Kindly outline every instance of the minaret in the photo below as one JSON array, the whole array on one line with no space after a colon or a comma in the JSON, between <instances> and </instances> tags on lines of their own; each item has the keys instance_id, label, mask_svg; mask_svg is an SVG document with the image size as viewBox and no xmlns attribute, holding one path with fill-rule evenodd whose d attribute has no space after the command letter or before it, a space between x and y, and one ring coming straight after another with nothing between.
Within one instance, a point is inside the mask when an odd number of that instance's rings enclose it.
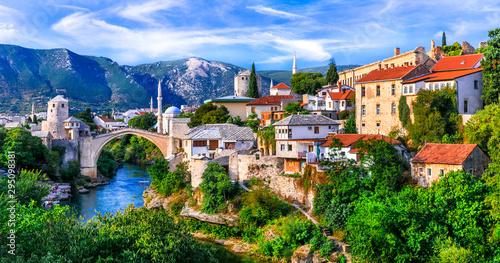
<instances>
[{"instance_id":1,"label":"minaret","mask_svg":"<svg viewBox=\"0 0 500 263\"><path fill-rule=\"evenodd\" d=\"M35 106L33 101L32 103L31 118L32 122L34 122L35 110Z\"/></svg>"},{"instance_id":2,"label":"minaret","mask_svg":"<svg viewBox=\"0 0 500 263\"><path fill-rule=\"evenodd\" d=\"M297 73L297 68L296 59L296 55L294 51L293 67L292 71L292 75Z\"/></svg>"},{"instance_id":3,"label":"minaret","mask_svg":"<svg viewBox=\"0 0 500 263\"><path fill-rule=\"evenodd\" d=\"M274 85L273 84L273 80L271 78L270 87L271 89Z\"/></svg>"},{"instance_id":4,"label":"minaret","mask_svg":"<svg viewBox=\"0 0 500 263\"><path fill-rule=\"evenodd\" d=\"M161 81L159 81L158 86L158 106L157 131L159 133L163 133L162 128L163 128L162 119L162 98L161 85Z\"/></svg>"},{"instance_id":5,"label":"minaret","mask_svg":"<svg viewBox=\"0 0 500 263\"><path fill-rule=\"evenodd\" d=\"M153 113L153 99L151 96L150 107L150 112Z\"/></svg>"}]
</instances>

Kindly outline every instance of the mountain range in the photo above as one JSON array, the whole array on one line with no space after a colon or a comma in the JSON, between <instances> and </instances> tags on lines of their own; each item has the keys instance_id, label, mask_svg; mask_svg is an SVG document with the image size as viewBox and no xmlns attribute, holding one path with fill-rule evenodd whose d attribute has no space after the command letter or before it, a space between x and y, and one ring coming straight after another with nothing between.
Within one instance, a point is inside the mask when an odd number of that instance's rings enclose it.
<instances>
[{"instance_id":1,"label":"mountain range","mask_svg":"<svg viewBox=\"0 0 500 263\"><path fill-rule=\"evenodd\" d=\"M171 61L165 61L133 66L120 65L110 58L80 55L66 49L56 49L46 50L30 49L13 45L0 45L0 113L27 113L31 111L31 103L35 103L36 111L44 111L49 100L57 95L61 94L70 100L70 113L75 113L83 110L88 107L95 111L125 110L131 108L148 108L152 96L156 108L156 102L158 81L162 82L163 105L168 104L179 106L183 104L193 105L203 103L203 100L234 94L234 75L245 69L228 63L207 60L195 57ZM292 75L291 71L277 70L257 71L262 78L263 94L269 94L270 83L271 77L275 85L281 82L289 85ZM317 72L326 73L328 66L298 70L301 72ZM337 66L339 71L358 66L356 65Z\"/></svg>"}]
</instances>

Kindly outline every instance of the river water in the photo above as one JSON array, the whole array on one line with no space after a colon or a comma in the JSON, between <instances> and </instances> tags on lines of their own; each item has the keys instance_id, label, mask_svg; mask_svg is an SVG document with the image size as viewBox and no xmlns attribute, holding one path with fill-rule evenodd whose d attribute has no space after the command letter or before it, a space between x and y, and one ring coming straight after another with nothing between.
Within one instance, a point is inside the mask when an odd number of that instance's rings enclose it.
<instances>
[{"instance_id":1,"label":"river water","mask_svg":"<svg viewBox=\"0 0 500 263\"><path fill-rule=\"evenodd\" d=\"M142 207L144 203L142 196L144 189L138 182L150 180L147 170L148 166L128 164L125 164L123 168L119 169L114 177L109 180L110 185L101 186L91 189L89 193L85 194L79 194L76 190L72 191L74 194L69 202L65 203L74 209L77 214L83 217L85 221L91 218L98 213L114 213L120 210L124 210L128 205L132 204L136 207ZM220 262L225 263L235 262L256 263L266 262L259 259L240 254L231 253L220 246L211 243L217 249L217 253L220 257Z\"/></svg>"}]
</instances>

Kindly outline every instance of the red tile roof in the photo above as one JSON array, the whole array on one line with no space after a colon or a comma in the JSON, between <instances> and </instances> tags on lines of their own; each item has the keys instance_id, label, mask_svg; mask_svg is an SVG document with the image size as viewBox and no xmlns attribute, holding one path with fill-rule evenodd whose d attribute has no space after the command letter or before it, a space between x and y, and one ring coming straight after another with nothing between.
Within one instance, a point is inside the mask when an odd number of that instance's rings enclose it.
<instances>
[{"instance_id":1,"label":"red tile roof","mask_svg":"<svg viewBox=\"0 0 500 263\"><path fill-rule=\"evenodd\" d=\"M116 121L105 116L99 115L101 116L98 116L102 121L107 122L116 122Z\"/></svg>"},{"instance_id":2,"label":"red tile roof","mask_svg":"<svg viewBox=\"0 0 500 263\"><path fill-rule=\"evenodd\" d=\"M329 95L332 100L348 100L352 98L354 94L354 91L350 90L349 90L345 92L328 92Z\"/></svg>"},{"instance_id":3,"label":"red tile roof","mask_svg":"<svg viewBox=\"0 0 500 263\"><path fill-rule=\"evenodd\" d=\"M482 59L483 55L484 54L470 54L472 55L467 55L448 57L441 58L434 66L431 70L432 72L441 71L454 70L467 69L471 69Z\"/></svg>"},{"instance_id":4,"label":"red tile roof","mask_svg":"<svg viewBox=\"0 0 500 263\"><path fill-rule=\"evenodd\" d=\"M378 81L388 80L399 79L403 78L404 76L417 67L418 66L408 66L404 67L398 67L383 69L379 69L373 70L365 76L356 82L357 83L369 82Z\"/></svg>"},{"instance_id":5,"label":"red tile roof","mask_svg":"<svg viewBox=\"0 0 500 263\"><path fill-rule=\"evenodd\" d=\"M427 143L421 151L412 159L411 163L424 163L445 164L449 164L458 165L462 164L477 146L477 144L443 144Z\"/></svg>"},{"instance_id":6,"label":"red tile roof","mask_svg":"<svg viewBox=\"0 0 500 263\"><path fill-rule=\"evenodd\" d=\"M256 99L251 102L250 102L245 105L279 105L283 99L294 99L293 95L266 95L266 96Z\"/></svg>"},{"instance_id":7,"label":"red tile roof","mask_svg":"<svg viewBox=\"0 0 500 263\"><path fill-rule=\"evenodd\" d=\"M476 68L478 69L455 70L451 71L441 71L433 73L423 76L411 79L407 81L401 82L404 84L411 83L415 83L420 81L431 82L440 81L451 80L471 74L478 72L480 72L484 69L480 68Z\"/></svg>"},{"instance_id":8,"label":"red tile roof","mask_svg":"<svg viewBox=\"0 0 500 263\"><path fill-rule=\"evenodd\" d=\"M342 144L342 147L347 147L353 145L359 140L365 136L366 135L360 134L337 134L332 137L338 139L339 139ZM328 140L320 146L329 147L333 141L332 138L328 138Z\"/></svg>"},{"instance_id":9,"label":"red tile roof","mask_svg":"<svg viewBox=\"0 0 500 263\"><path fill-rule=\"evenodd\" d=\"M276 85L270 89L290 89L292 88L287 85L283 83L278 83L280 84Z\"/></svg>"}]
</instances>

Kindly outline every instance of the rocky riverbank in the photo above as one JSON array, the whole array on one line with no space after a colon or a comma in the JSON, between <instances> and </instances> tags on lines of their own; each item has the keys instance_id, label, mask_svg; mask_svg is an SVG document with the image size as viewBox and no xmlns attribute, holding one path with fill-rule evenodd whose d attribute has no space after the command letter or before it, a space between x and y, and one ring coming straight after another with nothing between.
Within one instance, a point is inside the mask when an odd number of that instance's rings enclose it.
<instances>
[{"instance_id":1,"label":"rocky riverbank","mask_svg":"<svg viewBox=\"0 0 500 263\"><path fill-rule=\"evenodd\" d=\"M79 193L84 194L89 192L88 188L94 188L98 186L107 185L109 185L109 178L99 175L98 177L94 178L83 176L81 176L74 180L73 183L75 187L79 192Z\"/></svg>"}]
</instances>

